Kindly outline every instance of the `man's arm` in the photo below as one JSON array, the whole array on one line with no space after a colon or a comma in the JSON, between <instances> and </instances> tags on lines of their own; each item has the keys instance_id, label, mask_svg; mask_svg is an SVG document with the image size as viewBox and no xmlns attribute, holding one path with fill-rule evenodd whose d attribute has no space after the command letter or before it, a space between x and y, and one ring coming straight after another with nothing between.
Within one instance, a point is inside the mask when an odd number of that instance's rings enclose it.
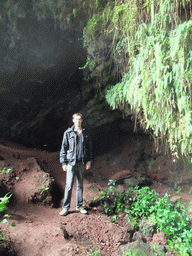
<instances>
[{"instance_id":1,"label":"man's arm","mask_svg":"<svg viewBox=\"0 0 192 256\"><path fill-rule=\"evenodd\" d=\"M62 165L62 168L64 172L67 172L67 165Z\"/></svg>"},{"instance_id":2,"label":"man's arm","mask_svg":"<svg viewBox=\"0 0 192 256\"><path fill-rule=\"evenodd\" d=\"M85 166L85 169L88 170L91 168L91 161L88 161Z\"/></svg>"},{"instance_id":3,"label":"man's arm","mask_svg":"<svg viewBox=\"0 0 192 256\"><path fill-rule=\"evenodd\" d=\"M60 156L60 162L62 165L63 170L66 169L65 165L66 167L68 163L67 158L68 142L67 136L67 132L65 132L63 138L61 147Z\"/></svg>"}]
</instances>

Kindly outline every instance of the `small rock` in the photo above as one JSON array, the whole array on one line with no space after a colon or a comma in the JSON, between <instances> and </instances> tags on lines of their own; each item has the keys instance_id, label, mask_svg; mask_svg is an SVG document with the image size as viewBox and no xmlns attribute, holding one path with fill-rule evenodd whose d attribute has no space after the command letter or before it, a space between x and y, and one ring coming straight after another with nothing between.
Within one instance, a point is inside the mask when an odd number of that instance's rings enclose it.
<instances>
[{"instance_id":1,"label":"small rock","mask_svg":"<svg viewBox=\"0 0 192 256\"><path fill-rule=\"evenodd\" d=\"M152 223L148 220L150 219L142 219L139 223L139 231L143 233L144 235L145 233L148 237L152 237L154 233L155 229L155 224Z\"/></svg>"},{"instance_id":2,"label":"small rock","mask_svg":"<svg viewBox=\"0 0 192 256\"><path fill-rule=\"evenodd\" d=\"M189 208L187 212L192 222L192 208L190 208L190 210Z\"/></svg>"},{"instance_id":3,"label":"small rock","mask_svg":"<svg viewBox=\"0 0 192 256\"><path fill-rule=\"evenodd\" d=\"M123 186L122 185L118 185L116 188L116 191L122 194L125 193L125 190Z\"/></svg>"},{"instance_id":4,"label":"small rock","mask_svg":"<svg viewBox=\"0 0 192 256\"><path fill-rule=\"evenodd\" d=\"M177 196L173 196L170 200L174 202L178 201L182 199L182 197L175 195Z\"/></svg>"},{"instance_id":5,"label":"small rock","mask_svg":"<svg viewBox=\"0 0 192 256\"><path fill-rule=\"evenodd\" d=\"M155 255L152 250L151 250L147 244L137 240L137 241L121 246L120 247L121 252L125 252L126 251L131 250L132 253L137 256L145 255L150 256L155 256Z\"/></svg>"},{"instance_id":6,"label":"small rock","mask_svg":"<svg viewBox=\"0 0 192 256\"><path fill-rule=\"evenodd\" d=\"M136 240L141 241L142 241L142 234L139 232L135 232L133 235L133 236L132 240L134 241L138 241Z\"/></svg>"},{"instance_id":7,"label":"small rock","mask_svg":"<svg viewBox=\"0 0 192 256\"><path fill-rule=\"evenodd\" d=\"M164 245L168 244L167 243L167 235L163 232L159 232L161 233L155 234L153 236L153 240L152 238L153 243L155 243L159 245L159 244Z\"/></svg>"},{"instance_id":8,"label":"small rock","mask_svg":"<svg viewBox=\"0 0 192 256\"><path fill-rule=\"evenodd\" d=\"M131 179L126 179L124 180L124 184L128 187L134 187L138 185L139 185L139 181L138 180L134 178L129 178Z\"/></svg>"},{"instance_id":9,"label":"small rock","mask_svg":"<svg viewBox=\"0 0 192 256\"><path fill-rule=\"evenodd\" d=\"M136 231L133 235L132 241L141 241L148 244L151 242L152 238L147 236L147 235L144 234L140 232Z\"/></svg>"}]
</instances>

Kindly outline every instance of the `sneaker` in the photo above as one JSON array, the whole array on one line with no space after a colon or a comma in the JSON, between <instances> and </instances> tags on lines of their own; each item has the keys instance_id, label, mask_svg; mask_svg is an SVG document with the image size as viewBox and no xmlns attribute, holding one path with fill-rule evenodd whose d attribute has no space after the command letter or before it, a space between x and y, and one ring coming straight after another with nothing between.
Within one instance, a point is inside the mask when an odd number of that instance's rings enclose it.
<instances>
[{"instance_id":1,"label":"sneaker","mask_svg":"<svg viewBox=\"0 0 192 256\"><path fill-rule=\"evenodd\" d=\"M78 208L75 209L78 211L84 214L88 213L87 212L82 206Z\"/></svg>"},{"instance_id":2,"label":"sneaker","mask_svg":"<svg viewBox=\"0 0 192 256\"><path fill-rule=\"evenodd\" d=\"M59 215L64 216L66 216L68 212L68 210L64 209L59 213Z\"/></svg>"}]
</instances>

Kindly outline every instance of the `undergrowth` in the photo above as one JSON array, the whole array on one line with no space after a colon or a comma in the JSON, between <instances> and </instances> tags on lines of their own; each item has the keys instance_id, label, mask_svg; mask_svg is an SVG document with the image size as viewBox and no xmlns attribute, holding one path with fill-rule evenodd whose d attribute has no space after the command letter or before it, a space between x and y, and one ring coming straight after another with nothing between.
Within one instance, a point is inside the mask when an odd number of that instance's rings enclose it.
<instances>
[{"instance_id":1,"label":"undergrowth","mask_svg":"<svg viewBox=\"0 0 192 256\"><path fill-rule=\"evenodd\" d=\"M8 219L11 217L9 216L11 215L5 214L0 222L0 224L3 224L4 226L5 227L1 230L0 231L0 246L2 246L3 242L6 242L8 238L7 231L8 226L9 224ZM12 195L9 191L5 196L0 198L0 217L2 217L2 215L1 215L4 211L8 209L8 206L7 206ZM13 171L13 169L12 168L8 169L6 167L2 169L4 170L0 170L0 173L9 173ZM15 222L12 222L11 225L12 226L14 227L15 226Z\"/></svg>"},{"instance_id":2,"label":"undergrowth","mask_svg":"<svg viewBox=\"0 0 192 256\"><path fill-rule=\"evenodd\" d=\"M180 253L180 255L192 255L192 229L191 220L187 212L188 209L179 201L172 201L168 198L171 196L166 193L162 198L157 197L158 193L148 187L134 187L128 188L126 193L117 192L115 185L115 181L110 180L108 189L100 193L100 200L106 214L111 217L111 221L115 221L119 212L123 212L126 213L129 220L133 220L129 223L136 227L137 227L140 219L144 219L148 218L150 222L154 224L154 228L153 233L162 231L166 233L167 237L167 241L166 250L173 250Z\"/></svg>"},{"instance_id":3,"label":"undergrowth","mask_svg":"<svg viewBox=\"0 0 192 256\"><path fill-rule=\"evenodd\" d=\"M2 231L0 233L0 247L2 243L2 242L7 240L6 228L8 224L8 220L7 219L11 216L7 214L6 213L3 217L3 219L0 223L0 224L4 224L6 225ZM4 211L8 208L7 205L9 202L9 200L12 195L10 192L8 193L4 196L5 197L0 198L0 213ZM12 226L15 226L14 222L13 224L12 222Z\"/></svg>"}]
</instances>

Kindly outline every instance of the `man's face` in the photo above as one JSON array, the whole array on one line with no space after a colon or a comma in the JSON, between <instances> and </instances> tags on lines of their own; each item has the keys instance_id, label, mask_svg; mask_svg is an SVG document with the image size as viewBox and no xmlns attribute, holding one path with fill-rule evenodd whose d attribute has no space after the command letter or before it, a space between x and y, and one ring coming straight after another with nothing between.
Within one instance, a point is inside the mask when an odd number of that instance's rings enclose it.
<instances>
[{"instance_id":1,"label":"man's face","mask_svg":"<svg viewBox=\"0 0 192 256\"><path fill-rule=\"evenodd\" d=\"M80 130L82 128L82 124L83 120L81 117L82 116L75 115L73 119L73 121L75 128L79 128Z\"/></svg>"}]
</instances>

